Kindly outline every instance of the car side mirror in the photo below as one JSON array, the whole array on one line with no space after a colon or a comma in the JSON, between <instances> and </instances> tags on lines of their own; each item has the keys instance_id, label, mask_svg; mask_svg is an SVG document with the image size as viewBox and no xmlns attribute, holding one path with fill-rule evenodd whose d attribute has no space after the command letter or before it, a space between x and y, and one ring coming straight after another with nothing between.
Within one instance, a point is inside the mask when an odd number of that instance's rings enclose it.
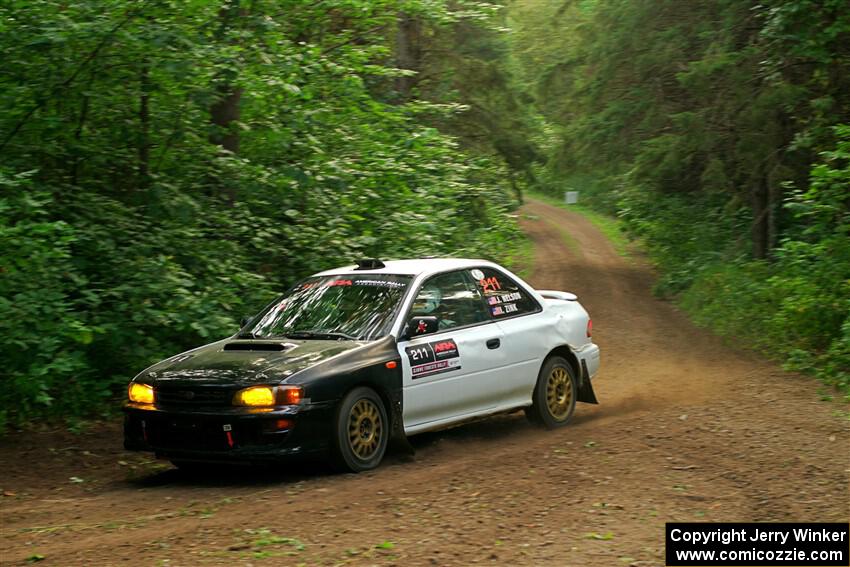
<instances>
[{"instance_id":1,"label":"car side mirror","mask_svg":"<svg viewBox=\"0 0 850 567\"><path fill-rule=\"evenodd\" d=\"M252 318L253 317L247 316L243 316L240 320L240 329L244 328L249 323L251 322Z\"/></svg>"},{"instance_id":2,"label":"car side mirror","mask_svg":"<svg viewBox=\"0 0 850 567\"><path fill-rule=\"evenodd\" d=\"M408 321L402 337L408 339L419 336L433 333L439 330L439 319L435 316L414 316Z\"/></svg>"}]
</instances>

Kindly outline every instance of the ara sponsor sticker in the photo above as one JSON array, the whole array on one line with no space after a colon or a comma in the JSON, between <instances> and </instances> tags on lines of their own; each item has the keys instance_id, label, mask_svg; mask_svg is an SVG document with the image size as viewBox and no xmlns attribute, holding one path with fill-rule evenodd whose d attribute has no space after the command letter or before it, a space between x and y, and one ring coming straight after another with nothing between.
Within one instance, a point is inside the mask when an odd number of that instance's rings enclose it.
<instances>
[{"instance_id":1,"label":"ara sponsor sticker","mask_svg":"<svg viewBox=\"0 0 850 567\"><path fill-rule=\"evenodd\" d=\"M461 369L459 352L456 342L451 338L415 346L406 347L406 353L410 362L413 379Z\"/></svg>"},{"instance_id":2,"label":"ara sponsor sticker","mask_svg":"<svg viewBox=\"0 0 850 567\"><path fill-rule=\"evenodd\" d=\"M485 277L484 273L480 270L478 269L474 269L470 271L471 276L476 280L483 280Z\"/></svg>"}]
</instances>

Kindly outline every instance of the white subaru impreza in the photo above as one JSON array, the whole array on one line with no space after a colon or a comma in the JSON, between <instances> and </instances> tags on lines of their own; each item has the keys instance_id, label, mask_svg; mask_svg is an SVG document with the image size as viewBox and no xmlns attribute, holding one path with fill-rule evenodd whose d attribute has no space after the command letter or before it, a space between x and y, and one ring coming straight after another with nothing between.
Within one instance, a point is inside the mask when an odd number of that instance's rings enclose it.
<instances>
[{"instance_id":1,"label":"white subaru impreza","mask_svg":"<svg viewBox=\"0 0 850 567\"><path fill-rule=\"evenodd\" d=\"M597 403L591 383L599 367L599 348L591 340L591 319L572 293L535 290L516 275L493 262L471 259L419 259L392 261L368 260L308 277L245 323L236 335L169 358L143 371L130 383L125 423L125 448L150 451L181 466L224 461L260 462L317 453L328 455L344 470L363 471L379 466L389 440L454 425L459 422L523 408L530 419L551 429L568 423L578 402Z\"/></svg>"}]
</instances>

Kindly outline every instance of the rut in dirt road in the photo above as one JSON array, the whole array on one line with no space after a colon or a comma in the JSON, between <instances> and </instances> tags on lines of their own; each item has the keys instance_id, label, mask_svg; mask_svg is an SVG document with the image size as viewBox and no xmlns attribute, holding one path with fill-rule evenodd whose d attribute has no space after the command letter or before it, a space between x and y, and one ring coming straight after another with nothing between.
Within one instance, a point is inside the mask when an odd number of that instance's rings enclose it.
<instances>
[{"instance_id":1,"label":"rut in dirt road","mask_svg":"<svg viewBox=\"0 0 850 567\"><path fill-rule=\"evenodd\" d=\"M814 381L782 372L776 365L734 348L689 323L674 307L651 296L652 273L638 259L622 259L586 218L533 200L523 208L521 224L536 245L530 282L538 288L575 291L594 319L594 340L602 348L602 367L595 384L599 406L579 405L574 424L551 433L531 427L518 412L443 432L413 437L416 456L392 455L380 470L360 475L334 475L309 467L278 473L250 471L195 477L145 464L145 457L122 453L117 423L79 437L36 434L2 441L3 497L0 518L5 543L0 562L22 563L36 552L52 565L124 564L141 565L257 564L280 565L662 565L665 521L847 521L850 441L844 406L819 401Z\"/></svg>"}]
</instances>

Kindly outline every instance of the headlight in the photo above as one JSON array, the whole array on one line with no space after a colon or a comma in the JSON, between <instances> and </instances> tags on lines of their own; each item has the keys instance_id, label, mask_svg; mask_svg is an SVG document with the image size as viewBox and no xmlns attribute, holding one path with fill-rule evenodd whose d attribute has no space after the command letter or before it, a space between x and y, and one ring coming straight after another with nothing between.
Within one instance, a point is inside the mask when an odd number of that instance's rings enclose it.
<instances>
[{"instance_id":1,"label":"headlight","mask_svg":"<svg viewBox=\"0 0 850 567\"><path fill-rule=\"evenodd\" d=\"M154 391L152 386L145 384L133 382L129 385L128 392L128 397L131 402L150 404L154 404Z\"/></svg>"},{"instance_id":2,"label":"headlight","mask_svg":"<svg viewBox=\"0 0 850 567\"><path fill-rule=\"evenodd\" d=\"M275 395L274 388L266 386L256 386L243 389L239 391L234 395L233 402L234 405L249 406L271 406L275 405Z\"/></svg>"},{"instance_id":3,"label":"headlight","mask_svg":"<svg viewBox=\"0 0 850 567\"><path fill-rule=\"evenodd\" d=\"M299 386L282 386L278 387L266 386L254 386L237 391L232 400L233 405L259 407L279 405L296 405L300 403L303 397L303 389Z\"/></svg>"}]
</instances>

